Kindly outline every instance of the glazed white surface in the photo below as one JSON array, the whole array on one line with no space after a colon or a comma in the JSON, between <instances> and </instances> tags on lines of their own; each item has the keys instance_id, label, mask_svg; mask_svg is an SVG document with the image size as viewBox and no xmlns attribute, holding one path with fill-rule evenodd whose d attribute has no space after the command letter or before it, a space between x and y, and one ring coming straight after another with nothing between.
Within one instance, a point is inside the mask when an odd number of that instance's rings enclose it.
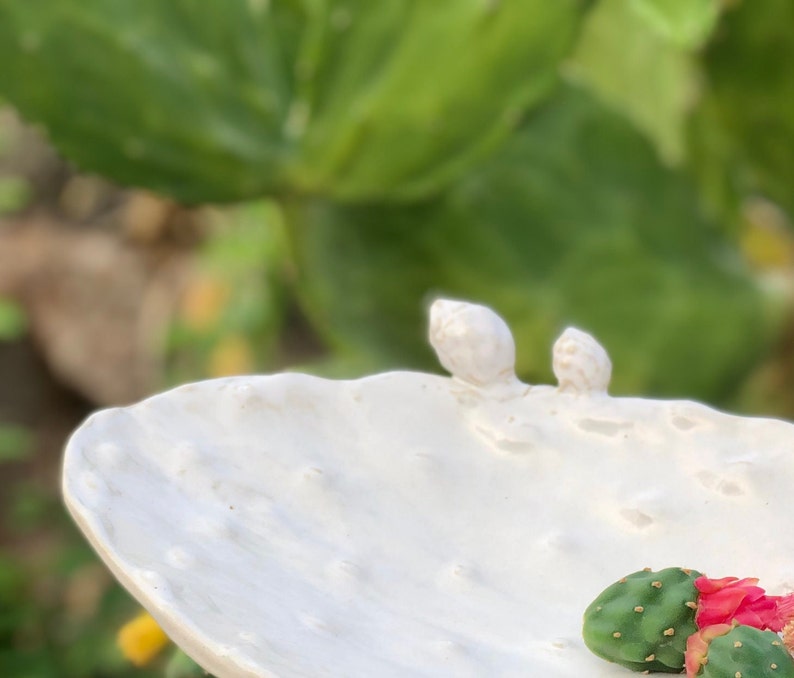
<instances>
[{"instance_id":1,"label":"glazed white surface","mask_svg":"<svg viewBox=\"0 0 794 678\"><path fill-rule=\"evenodd\" d=\"M788 499L794 485L794 427L784 422L729 416L691 402L664 402L605 395L611 366L604 350L587 334L568 330L554 348L554 367L561 387L523 385L513 375L512 338L503 321L481 306L437 301L431 316L431 340L453 378L416 373L389 373L342 383L294 374L223 379L187 385L123 409L106 410L91 417L71 438L64 460L64 495L72 515L110 568L186 652L217 677L503 677L618 678L633 674L590 655L580 638L584 607L609 583L642 567L688 566L715 576L758 576L771 594L794 589L794 515Z\"/></svg>"}]
</instances>

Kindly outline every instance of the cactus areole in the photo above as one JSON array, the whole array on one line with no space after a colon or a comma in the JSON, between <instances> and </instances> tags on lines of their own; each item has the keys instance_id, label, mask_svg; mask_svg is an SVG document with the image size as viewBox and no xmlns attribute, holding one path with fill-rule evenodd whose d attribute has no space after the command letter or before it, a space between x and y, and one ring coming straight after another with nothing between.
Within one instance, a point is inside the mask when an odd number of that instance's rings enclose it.
<instances>
[{"instance_id":1,"label":"cactus areole","mask_svg":"<svg viewBox=\"0 0 794 678\"><path fill-rule=\"evenodd\" d=\"M788 593L794 580L794 515L789 506L794 482L794 426L780 421L734 417L692 402L610 397L607 392L612 367L604 349L587 333L569 328L555 344L552 357L558 386L524 384L514 374L515 345L507 325L492 310L468 303L439 300L430 309L430 341L451 377L405 372L386 373L352 381L332 381L299 374L226 378L186 385L129 407L100 411L85 422L67 443L63 471L64 496L70 513L108 566L182 649L218 678L343 676L347 678L466 677L621 678L652 653L655 671L681 661L695 612L691 605L697 573L677 569L641 572L646 565L692 565L707 573L749 573L762 579L770 596ZM648 626L595 629L587 642L605 647L614 632L625 633L636 646L610 663L590 651L582 635L582 614L607 583L630 571L629 586L644 596L623 614ZM681 601L670 604L655 594L673 591ZM620 603L622 593L606 601L604 608Z\"/></svg>"}]
</instances>

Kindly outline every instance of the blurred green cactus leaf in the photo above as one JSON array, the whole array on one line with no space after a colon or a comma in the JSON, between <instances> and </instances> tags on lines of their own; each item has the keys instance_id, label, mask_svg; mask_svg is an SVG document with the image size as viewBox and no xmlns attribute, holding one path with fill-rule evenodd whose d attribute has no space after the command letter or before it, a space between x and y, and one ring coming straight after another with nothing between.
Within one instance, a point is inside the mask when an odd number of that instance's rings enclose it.
<instances>
[{"instance_id":1,"label":"blurred green cactus leaf","mask_svg":"<svg viewBox=\"0 0 794 678\"><path fill-rule=\"evenodd\" d=\"M653 28L627 0L602 0L587 16L567 71L579 82L596 93L603 101L624 114L655 143L663 158L672 164L680 163L685 155L685 125L696 88L697 74L694 53Z\"/></svg>"},{"instance_id":2,"label":"blurred green cactus leaf","mask_svg":"<svg viewBox=\"0 0 794 678\"><path fill-rule=\"evenodd\" d=\"M661 166L649 142L585 93L571 89L537 112L511 145L456 186L441 200L408 207L340 207L322 202L293 208L294 246L303 276L304 304L312 318L333 343L383 366L424 367L435 365L423 335L424 307L437 294L486 302L506 317L517 338L519 374L533 381L550 380L550 342L569 323L596 334L615 360L614 392L717 398L744 376L775 336L780 308L747 275L718 231L699 213L696 196L685 176Z\"/></svg>"},{"instance_id":3,"label":"blurred green cactus leaf","mask_svg":"<svg viewBox=\"0 0 794 678\"><path fill-rule=\"evenodd\" d=\"M558 63L570 45L581 9L581 0L379 0L230 0L207 2L196 0L35 0L5 0L0 7L0 91L30 119L44 124L63 153L85 169L97 171L124 183L144 186L188 202L239 200L271 193L309 193L350 200L409 198L436 191L483 156L513 129L524 112L551 88Z\"/></svg>"},{"instance_id":4,"label":"blurred green cactus leaf","mask_svg":"<svg viewBox=\"0 0 794 678\"><path fill-rule=\"evenodd\" d=\"M123 183L146 186L186 201L216 200L254 194L279 184L288 150L280 133L292 90L283 52L276 37L277 19L242 1L214 2L142 0L27 1L13 0L0 4L0 91L30 119L44 124L63 153L84 168L103 173Z\"/></svg>"},{"instance_id":5,"label":"blurred green cactus leaf","mask_svg":"<svg viewBox=\"0 0 794 678\"><path fill-rule=\"evenodd\" d=\"M703 56L706 77L705 98L693 127L692 139L698 166L706 190L724 203L743 195L763 196L786 210L790 223L794 213L794 84L788 65L794 63L794 42L791 28L794 24L794 4L789 0L767 0L763 2L744 2L726 12L718 38L713 41Z\"/></svg>"},{"instance_id":6,"label":"blurred green cactus leaf","mask_svg":"<svg viewBox=\"0 0 794 678\"><path fill-rule=\"evenodd\" d=\"M425 0L421 2L350 0L343 2L325 2L327 33L308 61L313 89L306 94L307 126L302 145L307 163L300 181L312 190L349 199L398 197L411 198L437 190L515 128L527 106L539 100L555 79L556 65L569 46L578 13L578 2L567 0L551 3L540 0Z\"/></svg>"},{"instance_id":7,"label":"blurred green cactus leaf","mask_svg":"<svg viewBox=\"0 0 794 678\"><path fill-rule=\"evenodd\" d=\"M683 47L700 47L710 35L719 17L721 0L631 0L631 7L662 36L673 41Z\"/></svg>"}]
</instances>

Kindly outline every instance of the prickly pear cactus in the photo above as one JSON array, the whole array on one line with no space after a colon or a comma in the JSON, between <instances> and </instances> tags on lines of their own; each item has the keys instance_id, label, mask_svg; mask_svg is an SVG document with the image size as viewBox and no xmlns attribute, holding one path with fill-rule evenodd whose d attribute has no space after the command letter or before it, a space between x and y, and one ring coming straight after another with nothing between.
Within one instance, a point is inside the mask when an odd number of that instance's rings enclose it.
<instances>
[{"instance_id":1,"label":"prickly pear cactus","mask_svg":"<svg viewBox=\"0 0 794 678\"><path fill-rule=\"evenodd\" d=\"M739 625L724 635L714 638L709 645L706 662L697 674L698 678L794 678L794 661L784 646L779 635L771 631L763 631L749 626Z\"/></svg>"},{"instance_id":2,"label":"prickly pear cactus","mask_svg":"<svg viewBox=\"0 0 794 678\"><path fill-rule=\"evenodd\" d=\"M0 93L32 120L43 123L60 149L83 168L104 173L122 182L146 186L186 201L238 200L275 192L319 194L347 200L413 198L437 191L487 153L513 130L525 111L548 92L583 11L582 0L227 0L218 3L199 0L8 0L0 3Z\"/></svg>"},{"instance_id":3,"label":"prickly pear cactus","mask_svg":"<svg viewBox=\"0 0 794 678\"><path fill-rule=\"evenodd\" d=\"M636 671L651 671L677 673L683 669L687 638L696 631L695 615L698 592L693 583L700 573L693 570L678 568L668 568L656 572L646 569L623 578L603 591L585 611L583 633L586 645L598 656Z\"/></svg>"}]
</instances>

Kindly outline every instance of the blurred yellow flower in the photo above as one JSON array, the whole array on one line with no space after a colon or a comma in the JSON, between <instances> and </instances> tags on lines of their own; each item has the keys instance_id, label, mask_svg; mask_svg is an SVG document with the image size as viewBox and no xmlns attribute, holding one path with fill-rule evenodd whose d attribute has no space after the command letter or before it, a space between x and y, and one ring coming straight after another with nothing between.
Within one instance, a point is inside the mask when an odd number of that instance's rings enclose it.
<instances>
[{"instance_id":1,"label":"blurred yellow flower","mask_svg":"<svg viewBox=\"0 0 794 678\"><path fill-rule=\"evenodd\" d=\"M772 203L759 199L747 200L743 208L744 226L740 242L741 249L749 263L760 270L782 269L794 265L794 240L785 213Z\"/></svg>"},{"instance_id":2,"label":"blurred yellow flower","mask_svg":"<svg viewBox=\"0 0 794 678\"><path fill-rule=\"evenodd\" d=\"M180 318L188 328L195 331L205 332L215 327L218 323L231 294L231 289L226 281L208 276L201 276L190 283L185 292L180 305Z\"/></svg>"},{"instance_id":3,"label":"blurred yellow flower","mask_svg":"<svg viewBox=\"0 0 794 678\"><path fill-rule=\"evenodd\" d=\"M210 377L218 377L239 375L253 372L255 365L255 359L253 351L248 340L240 334L230 334L221 338L212 351L208 363L208 372Z\"/></svg>"},{"instance_id":4,"label":"blurred yellow flower","mask_svg":"<svg viewBox=\"0 0 794 678\"><path fill-rule=\"evenodd\" d=\"M138 667L148 664L170 641L167 636L149 613L144 612L120 628L117 638L117 644L126 658Z\"/></svg>"}]
</instances>

